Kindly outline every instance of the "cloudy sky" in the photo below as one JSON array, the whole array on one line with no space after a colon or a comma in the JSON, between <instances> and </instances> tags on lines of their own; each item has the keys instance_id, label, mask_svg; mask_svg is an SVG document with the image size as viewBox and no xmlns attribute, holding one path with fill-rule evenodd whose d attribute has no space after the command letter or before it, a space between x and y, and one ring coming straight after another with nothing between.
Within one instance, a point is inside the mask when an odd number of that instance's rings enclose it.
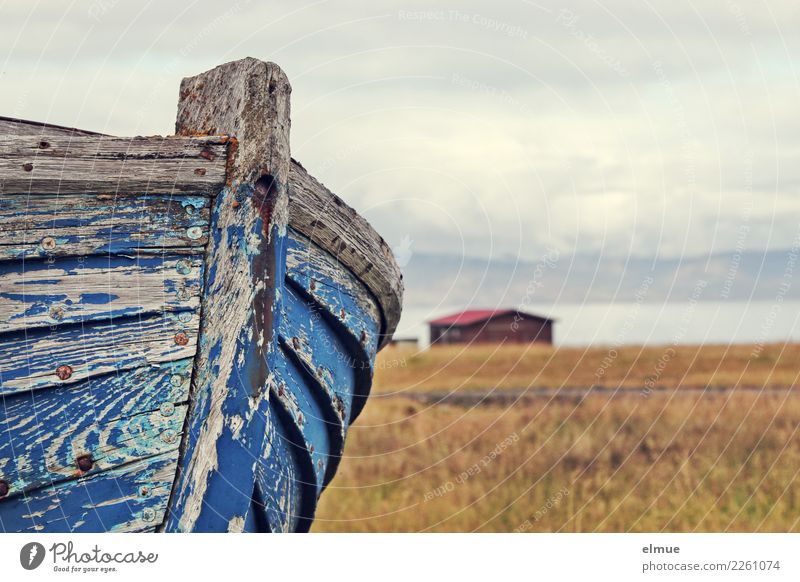
<instances>
[{"instance_id":1,"label":"cloudy sky","mask_svg":"<svg viewBox=\"0 0 800 582\"><path fill-rule=\"evenodd\" d=\"M800 192L800 117L798 113L800 17L796 2L747 0L595 1L414 2L308 1L171 2L110 0L47 2L13 0L0 2L0 113L121 135L172 133L180 78L247 55L276 62L285 69L293 85L292 152L308 169L360 211L395 245L407 237L415 251L475 256L537 258L548 244L566 253L676 257L749 249L785 249L798 234L797 196Z\"/></svg>"}]
</instances>

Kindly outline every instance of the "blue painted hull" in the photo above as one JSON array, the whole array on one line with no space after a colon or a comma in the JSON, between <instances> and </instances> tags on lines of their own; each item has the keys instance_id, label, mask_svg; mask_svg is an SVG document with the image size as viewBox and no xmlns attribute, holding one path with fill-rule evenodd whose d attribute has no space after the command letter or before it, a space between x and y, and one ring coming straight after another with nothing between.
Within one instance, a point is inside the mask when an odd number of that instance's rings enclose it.
<instances>
[{"instance_id":1,"label":"blue painted hull","mask_svg":"<svg viewBox=\"0 0 800 582\"><path fill-rule=\"evenodd\" d=\"M37 256L7 257L0 265L0 298L20 303L18 323L0 334L2 369L0 431L0 527L6 532L180 531L180 512L169 512L181 459L192 453L186 412L192 405L191 379L203 317L199 309L209 268L199 251L172 255L169 251L131 258L131 243L123 237L108 248L87 257L49 257L45 250ZM250 531L304 531L310 528L320 494L334 475L343 451L347 429L363 406L368 393L381 329L378 305L363 284L332 255L290 228L283 238L279 314L276 320L268 391L263 410L264 441L251 480L250 507L241 530ZM120 293L102 286L81 287L81 278L136 267L140 283L151 269L163 282L158 291L167 297L154 308L113 298ZM215 224L208 214L198 213L197 227L214 232ZM239 466L230 466L226 476L235 483ZM27 292L32 280L39 292ZM225 506L223 490L217 510Z\"/></svg>"}]
</instances>

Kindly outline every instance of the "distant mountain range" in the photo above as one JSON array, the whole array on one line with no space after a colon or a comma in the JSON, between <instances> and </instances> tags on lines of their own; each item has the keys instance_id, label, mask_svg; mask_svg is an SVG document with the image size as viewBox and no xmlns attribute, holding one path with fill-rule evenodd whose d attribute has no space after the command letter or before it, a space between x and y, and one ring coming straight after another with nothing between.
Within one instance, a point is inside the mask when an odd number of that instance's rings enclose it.
<instances>
[{"instance_id":1,"label":"distant mountain range","mask_svg":"<svg viewBox=\"0 0 800 582\"><path fill-rule=\"evenodd\" d=\"M487 306L522 306L558 303L649 301L730 301L800 299L800 284L792 284L792 270L797 269L800 278L798 256L787 251L746 252L682 258L620 258L584 255L564 256L552 251L535 261L517 261L506 259L467 258L443 254L412 253L405 250L403 269L406 287L405 306L421 307L440 305Z\"/></svg>"}]
</instances>

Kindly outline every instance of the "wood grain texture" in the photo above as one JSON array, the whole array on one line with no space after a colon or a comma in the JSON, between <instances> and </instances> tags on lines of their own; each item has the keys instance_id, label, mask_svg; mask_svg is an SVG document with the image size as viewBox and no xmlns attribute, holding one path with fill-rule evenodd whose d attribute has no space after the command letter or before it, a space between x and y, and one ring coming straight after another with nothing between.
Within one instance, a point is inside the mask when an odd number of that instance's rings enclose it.
<instances>
[{"instance_id":1,"label":"wood grain texture","mask_svg":"<svg viewBox=\"0 0 800 582\"><path fill-rule=\"evenodd\" d=\"M360 281L343 265L328 252L324 251L308 238L290 229L287 244L287 274L290 281L300 288L317 303L324 307L324 311L340 322L367 359L372 359L377 352L381 328L381 313L377 303L365 285Z\"/></svg>"},{"instance_id":2,"label":"wood grain texture","mask_svg":"<svg viewBox=\"0 0 800 582\"><path fill-rule=\"evenodd\" d=\"M33 532L44 531L49 533L110 532L134 532L153 531L155 525L163 520L166 506L172 485L178 450L171 451L107 471L88 475L22 496L4 500L0 528L6 532Z\"/></svg>"},{"instance_id":3,"label":"wood grain texture","mask_svg":"<svg viewBox=\"0 0 800 582\"><path fill-rule=\"evenodd\" d=\"M75 385L61 386L37 394L26 392L6 397L4 403L5 416L0 423L0 478L10 484L9 498L21 494L36 486L83 475L76 465L76 459L82 455L90 455L93 461L91 472L98 472L156 452L162 447L171 445L159 438L141 439L141 430L163 423L156 418L150 421L149 416L158 413L172 430L180 431L187 401L191 358L173 362L90 378ZM4 505L0 505L0 517L3 513ZM171 446L177 449L177 439Z\"/></svg>"},{"instance_id":4,"label":"wood grain texture","mask_svg":"<svg viewBox=\"0 0 800 582\"><path fill-rule=\"evenodd\" d=\"M8 336L0 344L0 396L74 383L85 378L194 356L196 351L197 331L199 324L198 314L194 312L187 318L182 314L172 313L146 318L128 318L118 323L102 323L89 326L68 326L54 331L49 328ZM61 379L57 373L58 368L66 364L72 369L69 378ZM186 344L175 340L178 333L185 334Z\"/></svg>"},{"instance_id":5,"label":"wood grain texture","mask_svg":"<svg viewBox=\"0 0 800 582\"><path fill-rule=\"evenodd\" d=\"M197 252L207 244L210 215L210 197L185 195L174 196L120 195L105 194L92 196L82 195L0 195L0 261L33 258L83 255L183 253Z\"/></svg>"},{"instance_id":6,"label":"wood grain texture","mask_svg":"<svg viewBox=\"0 0 800 582\"><path fill-rule=\"evenodd\" d=\"M221 133L237 139L228 170L228 186L217 196L211 223L211 239L207 251L207 276L202 310L203 320L202 338L193 377L193 391L179 473L165 527L166 531L241 531L247 521L253 500L256 466L267 434L268 396L277 349L273 341L279 309L278 299L284 276L289 172L289 82L278 66L253 59L243 59L183 81L176 128L177 134Z\"/></svg>"},{"instance_id":7,"label":"wood grain texture","mask_svg":"<svg viewBox=\"0 0 800 582\"><path fill-rule=\"evenodd\" d=\"M0 264L0 332L27 330L48 326L52 329L58 326L127 317L149 315L170 311L192 311L199 307L202 282L203 263L199 256L162 255L132 258L115 256L105 257L60 257L51 261L29 261L25 263ZM191 313L179 316L189 320Z\"/></svg>"},{"instance_id":8,"label":"wood grain texture","mask_svg":"<svg viewBox=\"0 0 800 582\"><path fill-rule=\"evenodd\" d=\"M196 194L215 194L225 181L228 140L223 137L146 137L118 138L103 136L18 136L0 135L0 194L113 194L136 193L159 194L187 193Z\"/></svg>"},{"instance_id":9,"label":"wood grain texture","mask_svg":"<svg viewBox=\"0 0 800 582\"><path fill-rule=\"evenodd\" d=\"M60 125L46 123L0 116L0 135L19 136L39 136L56 135L80 137L81 136L97 136L102 134Z\"/></svg>"},{"instance_id":10,"label":"wood grain texture","mask_svg":"<svg viewBox=\"0 0 800 582\"><path fill-rule=\"evenodd\" d=\"M338 260L361 280L377 299L381 309L383 321L379 346L384 346L391 338L398 324L402 308L403 286L402 274L389 246L367 221L311 175L297 162L293 160L290 177L290 223L293 228L308 237Z\"/></svg>"}]
</instances>

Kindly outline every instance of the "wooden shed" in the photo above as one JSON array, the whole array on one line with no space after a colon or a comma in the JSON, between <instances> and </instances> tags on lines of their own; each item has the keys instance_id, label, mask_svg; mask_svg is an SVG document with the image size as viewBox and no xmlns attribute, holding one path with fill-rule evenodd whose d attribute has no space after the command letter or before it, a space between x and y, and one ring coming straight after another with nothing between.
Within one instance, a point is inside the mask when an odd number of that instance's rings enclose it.
<instances>
[{"instance_id":1,"label":"wooden shed","mask_svg":"<svg viewBox=\"0 0 800 582\"><path fill-rule=\"evenodd\" d=\"M510 342L515 343L541 343L551 345L553 338L553 319L512 309L483 309L479 310L466 310L429 321L431 344L488 343Z\"/></svg>"}]
</instances>

